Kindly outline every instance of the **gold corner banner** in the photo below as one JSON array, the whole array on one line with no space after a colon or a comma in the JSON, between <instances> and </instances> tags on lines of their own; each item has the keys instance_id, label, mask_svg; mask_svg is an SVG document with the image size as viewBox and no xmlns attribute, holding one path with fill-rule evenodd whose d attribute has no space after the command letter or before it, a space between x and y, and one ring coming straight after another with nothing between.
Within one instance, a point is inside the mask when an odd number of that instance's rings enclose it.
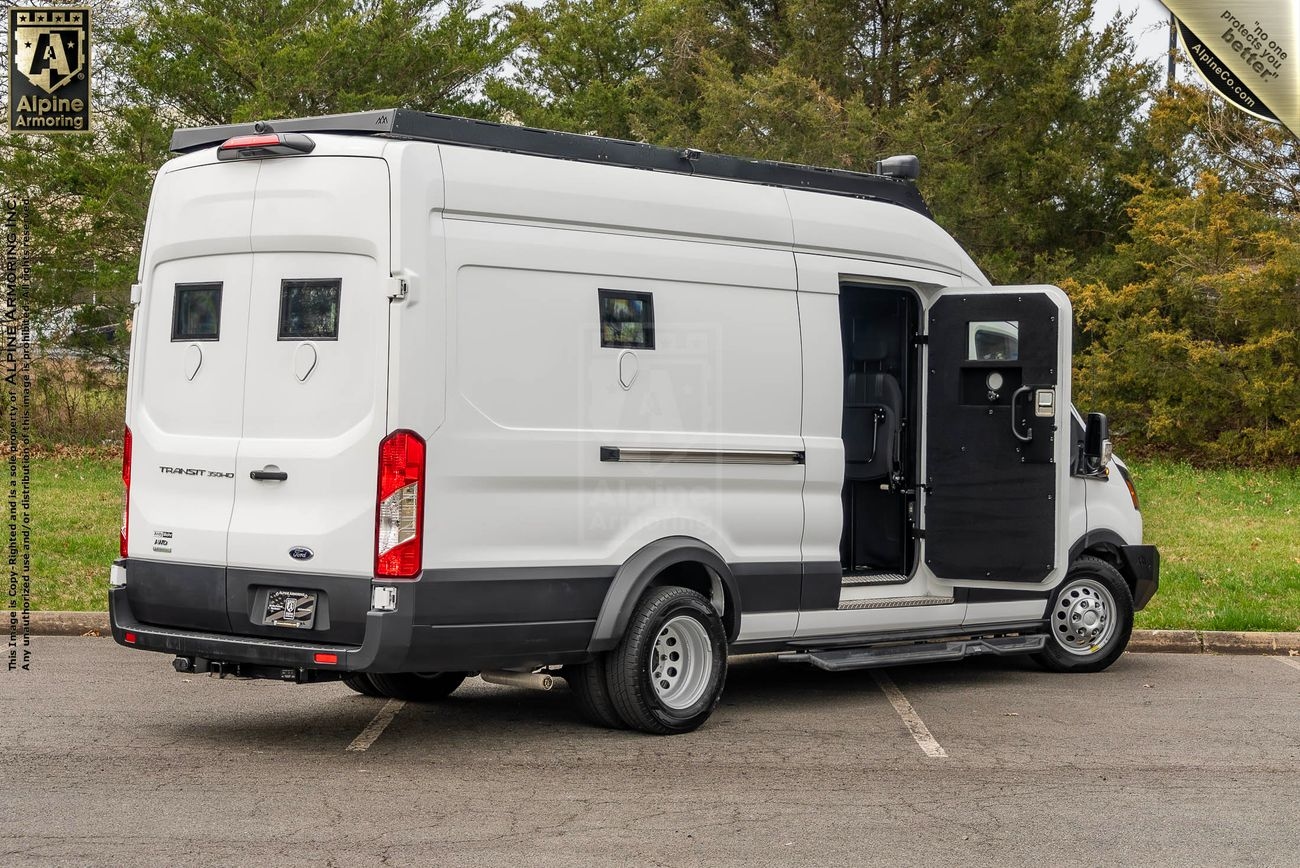
<instances>
[{"instance_id":1,"label":"gold corner banner","mask_svg":"<svg viewBox=\"0 0 1300 868\"><path fill-rule=\"evenodd\" d=\"M1205 80L1231 104L1260 118L1280 122L1294 133L1300 134L1300 0L1161 0L1177 20L1179 33L1187 57Z\"/></svg>"}]
</instances>

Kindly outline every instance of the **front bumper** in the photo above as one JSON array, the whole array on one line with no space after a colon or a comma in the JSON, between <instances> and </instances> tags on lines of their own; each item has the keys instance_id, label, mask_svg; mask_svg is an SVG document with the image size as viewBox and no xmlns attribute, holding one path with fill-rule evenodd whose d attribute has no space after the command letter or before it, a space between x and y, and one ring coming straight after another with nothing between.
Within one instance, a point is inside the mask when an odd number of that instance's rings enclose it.
<instances>
[{"instance_id":1,"label":"front bumper","mask_svg":"<svg viewBox=\"0 0 1300 868\"><path fill-rule=\"evenodd\" d=\"M1159 553L1156 547L1151 545L1124 545L1119 547L1125 575L1133 581L1134 593L1134 611L1140 611L1145 607L1157 592L1159 584Z\"/></svg>"}]
</instances>

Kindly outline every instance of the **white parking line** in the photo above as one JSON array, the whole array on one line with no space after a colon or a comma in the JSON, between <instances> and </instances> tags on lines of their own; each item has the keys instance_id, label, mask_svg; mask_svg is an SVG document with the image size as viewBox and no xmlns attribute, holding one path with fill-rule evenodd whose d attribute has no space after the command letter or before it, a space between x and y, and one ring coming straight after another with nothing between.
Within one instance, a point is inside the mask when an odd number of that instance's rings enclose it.
<instances>
[{"instance_id":1,"label":"white parking line","mask_svg":"<svg viewBox=\"0 0 1300 868\"><path fill-rule=\"evenodd\" d=\"M1273 658L1284 664L1292 667L1300 671L1300 658L1285 656L1274 656Z\"/></svg>"},{"instance_id":2,"label":"white parking line","mask_svg":"<svg viewBox=\"0 0 1300 868\"><path fill-rule=\"evenodd\" d=\"M347 747L346 751L365 752L382 733L405 704L403 700L389 699L363 730Z\"/></svg>"},{"instance_id":3,"label":"white parking line","mask_svg":"<svg viewBox=\"0 0 1300 868\"><path fill-rule=\"evenodd\" d=\"M883 670L873 670L871 674L910 732L917 744L927 756L934 758L947 758L947 753L932 735L919 715L905 696Z\"/></svg>"}]
</instances>

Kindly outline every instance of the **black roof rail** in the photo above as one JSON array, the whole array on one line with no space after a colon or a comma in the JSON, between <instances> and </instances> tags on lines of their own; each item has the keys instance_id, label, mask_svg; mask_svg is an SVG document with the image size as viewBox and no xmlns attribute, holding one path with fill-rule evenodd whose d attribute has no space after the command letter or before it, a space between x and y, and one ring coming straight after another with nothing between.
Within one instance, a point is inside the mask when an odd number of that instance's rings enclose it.
<instances>
[{"instance_id":1,"label":"black roof rail","mask_svg":"<svg viewBox=\"0 0 1300 868\"><path fill-rule=\"evenodd\" d=\"M243 124L176 129L169 149L179 154L219 144L234 136L274 132L358 134L425 141L593 163L716 178L890 202L931 218L929 209L913 182L893 177L789 163L747 159L689 149L677 149L610 138L532 128L405 109L383 110Z\"/></svg>"}]
</instances>

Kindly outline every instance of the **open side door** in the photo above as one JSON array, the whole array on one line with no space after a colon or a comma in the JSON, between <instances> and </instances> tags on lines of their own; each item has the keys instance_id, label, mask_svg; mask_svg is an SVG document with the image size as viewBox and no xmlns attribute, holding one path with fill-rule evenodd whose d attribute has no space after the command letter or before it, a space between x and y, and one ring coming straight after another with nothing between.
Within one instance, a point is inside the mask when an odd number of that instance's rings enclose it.
<instances>
[{"instance_id":1,"label":"open side door","mask_svg":"<svg viewBox=\"0 0 1300 868\"><path fill-rule=\"evenodd\" d=\"M944 580L1042 582L1066 559L1060 539L1064 520L1062 496L1068 472L1068 417L1070 398L1071 309L1067 296L1054 286L1028 287L953 287L939 292L928 310L925 431L925 562L936 576Z\"/></svg>"}]
</instances>

